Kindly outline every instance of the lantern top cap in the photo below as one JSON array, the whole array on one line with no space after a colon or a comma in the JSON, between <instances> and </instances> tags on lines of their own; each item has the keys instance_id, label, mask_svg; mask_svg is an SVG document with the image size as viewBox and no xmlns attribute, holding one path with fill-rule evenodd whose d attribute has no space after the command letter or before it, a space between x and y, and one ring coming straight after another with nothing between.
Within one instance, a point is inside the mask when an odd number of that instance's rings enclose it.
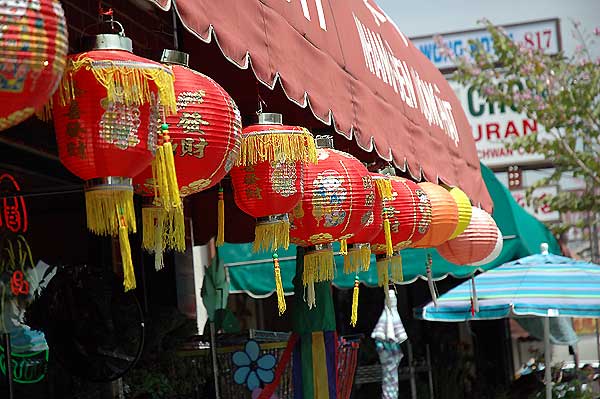
<instances>
[{"instance_id":1,"label":"lantern top cap","mask_svg":"<svg viewBox=\"0 0 600 399\"><path fill-rule=\"evenodd\" d=\"M85 47L94 50L120 50L129 52L133 52L132 40L129 38L121 34L97 34L99 35L90 36L85 39Z\"/></svg>"},{"instance_id":2,"label":"lantern top cap","mask_svg":"<svg viewBox=\"0 0 600 399\"><path fill-rule=\"evenodd\" d=\"M181 65L187 67L189 66L189 54L187 53L176 50L164 49L162 53L161 59L161 63Z\"/></svg>"},{"instance_id":3,"label":"lantern top cap","mask_svg":"<svg viewBox=\"0 0 600 399\"><path fill-rule=\"evenodd\" d=\"M283 124L283 118L282 114L278 113L264 113L260 112L262 113L258 113L258 124L279 124L279 125Z\"/></svg>"},{"instance_id":4,"label":"lantern top cap","mask_svg":"<svg viewBox=\"0 0 600 399\"><path fill-rule=\"evenodd\" d=\"M334 141L333 136L329 135L317 135L315 138L315 143L317 148L326 148L333 149L334 147Z\"/></svg>"},{"instance_id":5,"label":"lantern top cap","mask_svg":"<svg viewBox=\"0 0 600 399\"><path fill-rule=\"evenodd\" d=\"M379 169L378 172L379 173L386 176L396 176L396 172L394 167L392 165L388 165L383 168Z\"/></svg>"}]
</instances>

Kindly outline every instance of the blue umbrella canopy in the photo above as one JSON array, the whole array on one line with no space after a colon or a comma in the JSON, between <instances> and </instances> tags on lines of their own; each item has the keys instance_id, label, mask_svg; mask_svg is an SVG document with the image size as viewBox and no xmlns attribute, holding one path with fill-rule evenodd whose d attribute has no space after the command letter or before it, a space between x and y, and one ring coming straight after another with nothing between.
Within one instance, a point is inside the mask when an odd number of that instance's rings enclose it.
<instances>
[{"instance_id":1,"label":"blue umbrella canopy","mask_svg":"<svg viewBox=\"0 0 600 399\"><path fill-rule=\"evenodd\" d=\"M502 265L479 275L474 278L474 291L472 281L467 281L437 298L437 306L432 302L420 309L415 310L416 316L430 321L457 321L491 319L520 316L561 317L586 317L595 318L600 317L600 266L593 264L547 253L528 256ZM473 300L478 304L478 311L473 312Z\"/></svg>"}]
</instances>

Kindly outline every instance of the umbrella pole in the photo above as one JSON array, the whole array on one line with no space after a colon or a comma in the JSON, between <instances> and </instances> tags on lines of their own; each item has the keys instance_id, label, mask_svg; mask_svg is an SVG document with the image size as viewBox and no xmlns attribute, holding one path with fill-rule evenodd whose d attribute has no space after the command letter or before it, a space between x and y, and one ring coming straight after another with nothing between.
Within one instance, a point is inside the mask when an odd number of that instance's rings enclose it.
<instances>
[{"instance_id":1,"label":"umbrella pole","mask_svg":"<svg viewBox=\"0 0 600 399\"><path fill-rule=\"evenodd\" d=\"M551 368L551 359L550 334L550 321L549 317L544 317L544 349L545 353L544 357L545 361L545 381L546 395L546 399L552 399L552 391Z\"/></svg>"}]
</instances>

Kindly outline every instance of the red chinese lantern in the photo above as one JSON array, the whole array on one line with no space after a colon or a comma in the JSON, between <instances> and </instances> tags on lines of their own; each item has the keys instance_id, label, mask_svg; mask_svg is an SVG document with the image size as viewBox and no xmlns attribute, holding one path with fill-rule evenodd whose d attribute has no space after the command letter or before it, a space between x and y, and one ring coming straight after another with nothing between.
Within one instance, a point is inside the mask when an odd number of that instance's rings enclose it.
<instances>
[{"instance_id":1,"label":"red chinese lantern","mask_svg":"<svg viewBox=\"0 0 600 399\"><path fill-rule=\"evenodd\" d=\"M390 181L388 177L377 173L370 173L376 189L374 191L375 198L373 204L373 212L366 213L363 223L364 227L351 238L347 239L347 254L344 258L344 271L346 274L353 273L357 273L359 269L366 271L369 269L371 257L371 243L382 231L384 227L384 212L385 202L392 200L392 190ZM386 219L388 234L389 236L389 220Z\"/></svg>"},{"instance_id":2,"label":"red chinese lantern","mask_svg":"<svg viewBox=\"0 0 600 399\"><path fill-rule=\"evenodd\" d=\"M289 243L289 222L288 215L301 200L303 192L302 180L304 169L304 161L269 158L251 165L233 167L230 173L234 189L235 201L238 207L247 214L257 218L255 232L254 250L276 251L280 248L288 249ZM279 131L284 132L290 137L298 134L302 140L306 139L306 130L300 127L283 125L280 114L265 113L259 115L259 123L245 128L243 132L243 141L251 140L251 136L259 136L272 130L274 126L279 126Z\"/></svg>"},{"instance_id":3,"label":"red chinese lantern","mask_svg":"<svg viewBox=\"0 0 600 399\"><path fill-rule=\"evenodd\" d=\"M318 164L307 164L304 179L304 193L302 200L290 214L291 223L290 238L292 242L305 248L303 282L308 288L308 301L309 306L314 306L313 283L321 281L333 280L334 258L332 247L332 242L350 239L361 230L373 209L375 196L372 178L363 164L351 155L329 148L319 148L318 153Z\"/></svg>"},{"instance_id":4,"label":"red chinese lantern","mask_svg":"<svg viewBox=\"0 0 600 399\"><path fill-rule=\"evenodd\" d=\"M390 269L393 281L402 281L402 262L400 254L400 250L408 247L425 236L429 229L431 221L431 204L427 195L418 185L410 180L394 176L390 176L392 199L384 203L384 215L389 220L390 228L390 239L386 238L385 231L380 232L371 243L371 251L376 254L378 273L378 282L381 287L389 282Z\"/></svg>"},{"instance_id":5,"label":"red chinese lantern","mask_svg":"<svg viewBox=\"0 0 600 399\"><path fill-rule=\"evenodd\" d=\"M92 232L100 235L119 236L123 264L125 290L135 288L135 277L129 249L128 232L135 232L136 228L133 200L132 178L137 175L151 163L157 148L157 135L159 124L159 104L169 113L175 112L175 99L173 89L173 75L171 70L160 64L131 54L131 40L121 35L98 35L94 50L69 57L64 78L53 100L53 115L60 160L70 171L86 181L85 186L87 225Z\"/></svg>"},{"instance_id":6,"label":"red chinese lantern","mask_svg":"<svg viewBox=\"0 0 600 399\"><path fill-rule=\"evenodd\" d=\"M452 195L442 186L428 182L424 182L417 185L425 192L431 203L432 214L430 227L427 233L419 240L415 240L411 247L420 248L436 247L448 240L456 229L458 222L458 206Z\"/></svg>"},{"instance_id":7,"label":"red chinese lantern","mask_svg":"<svg viewBox=\"0 0 600 399\"><path fill-rule=\"evenodd\" d=\"M469 225L462 234L451 240L445 242L436 248L441 256L448 261L457 265L461 265L470 266L478 262L483 260L493 252L498 242L498 229L494 220L488 213L478 208L473 207L471 220Z\"/></svg>"},{"instance_id":8,"label":"red chinese lantern","mask_svg":"<svg viewBox=\"0 0 600 399\"><path fill-rule=\"evenodd\" d=\"M241 117L235 102L223 88L211 78L188 67L188 54L172 50L164 50L161 61L171 69L175 78L176 114L166 116L165 121L168 126L174 155L174 163L180 197L184 197L210 188L222 180L232 167L238 155L241 135ZM185 249L183 225L171 220L164 224L166 216L162 206L152 201L147 201L143 209L143 248L152 253L168 248L181 251ZM145 196L154 196L156 191L152 167L148 167L134 179L135 190ZM159 231L162 237L154 237ZM177 233L169 233L176 228Z\"/></svg>"},{"instance_id":9,"label":"red chinese lantern","mask_svg":"<svg viewBox=\"0 0 600 399\"><path fill-rule=\"evenodd\" d=\"M26 1L0 2L0 49L0 102L2 106L0 112L0 130L4 130L21 122L43 107L57 88L65 67L68 44L67 28L63 10L58 0L39 0L37 1Z\"/></svg>"}]
</instances>

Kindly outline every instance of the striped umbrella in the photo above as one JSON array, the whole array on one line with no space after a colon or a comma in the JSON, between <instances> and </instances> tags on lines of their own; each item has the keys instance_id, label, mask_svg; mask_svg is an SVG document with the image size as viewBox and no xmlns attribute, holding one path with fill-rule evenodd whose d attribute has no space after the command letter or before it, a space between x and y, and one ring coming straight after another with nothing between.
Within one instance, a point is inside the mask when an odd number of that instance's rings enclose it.
<instances>
[{"instance_id":1,"label":"striped umbrella","mask_svg":"<svg viewBox=\"0 0 600 399\"><path fill-rule=\"evenodd\" d=\"M479 275L471 280L465 282L439 297L436 306L432 301L424 307L416 310L416 316L431 321L456 321L496 319L508 317L531 316L544 317L544 338L547 358L546 377L546 397L551 398L549 338L549 318L554 317L573 317L596 318L600 317L600 265L580 261L547 253L547 244L542 244L542 254L532 255L507 263Z\"/></svg>"}]
</instances>

